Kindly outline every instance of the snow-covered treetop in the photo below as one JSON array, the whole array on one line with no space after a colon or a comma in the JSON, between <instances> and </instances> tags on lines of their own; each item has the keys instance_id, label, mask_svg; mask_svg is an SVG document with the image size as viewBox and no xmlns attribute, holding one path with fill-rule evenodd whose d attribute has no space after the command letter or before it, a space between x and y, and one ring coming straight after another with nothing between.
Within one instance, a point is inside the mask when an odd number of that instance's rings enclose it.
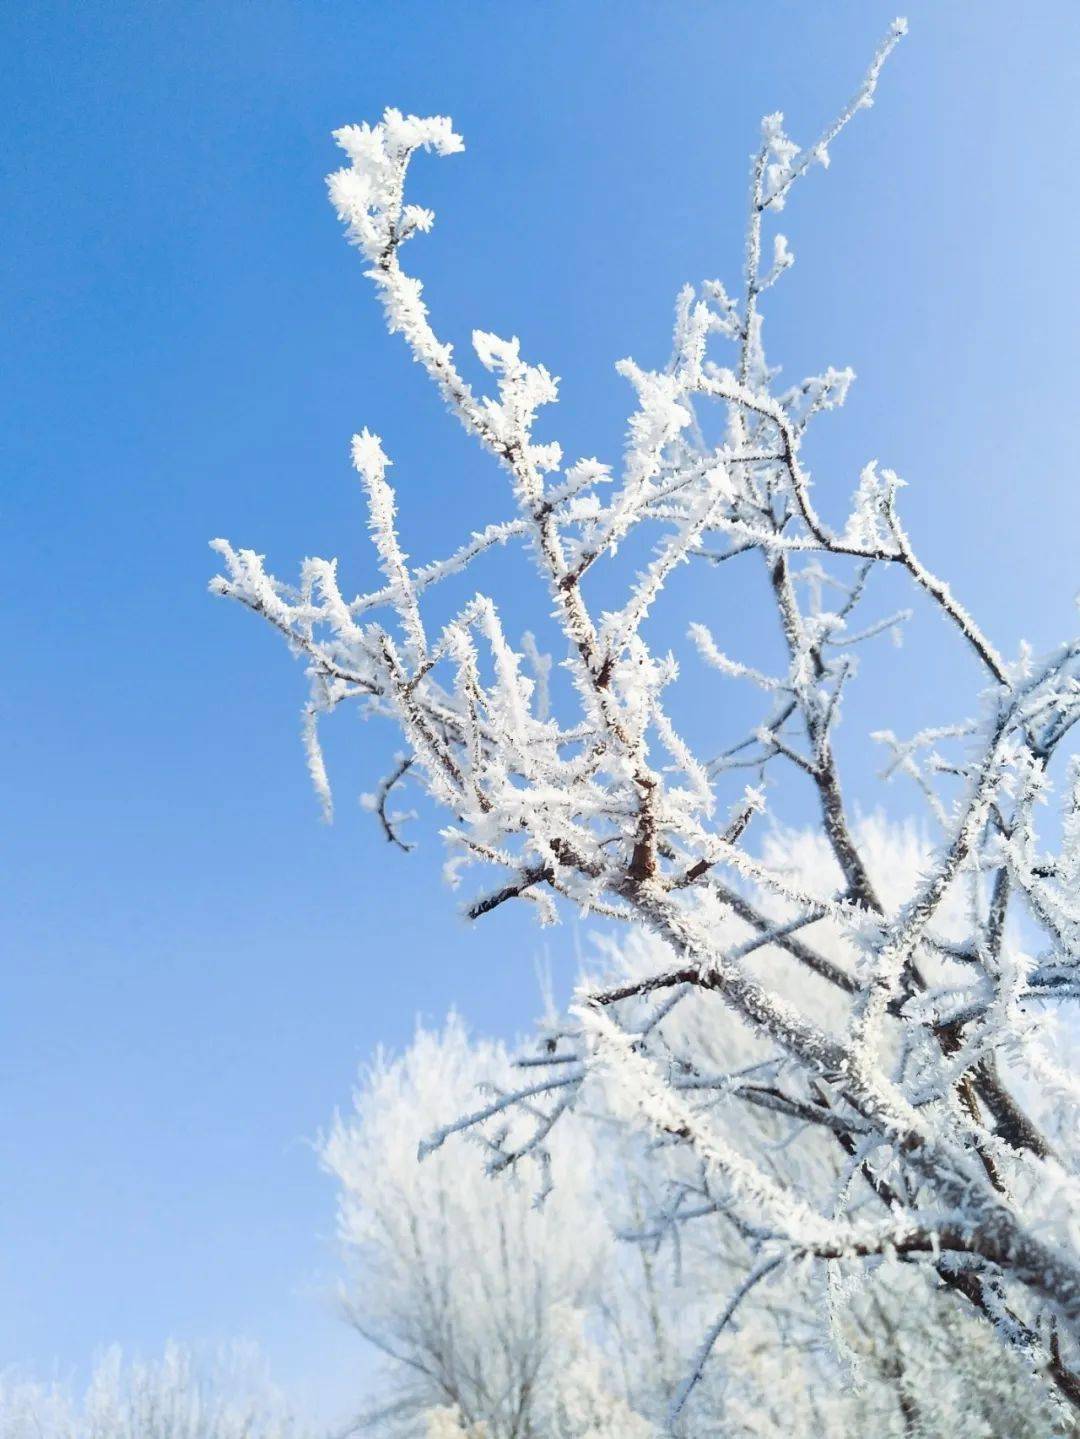
<instances>
[{"instance_id":1,"label":"snow-covered treetop","mask_svg":"<svg viewBox=\"0 0 1080 1439\"><path fill-rule=\"evenodd\" d=\"M383 441L365 430L353 439L381 580L348 600L332 561L307 559L295 587L274 579L258 554L215 540L226 571L212 587L265 617L306 660L312 690L303 725L311 775L328 811L331 795L315 729L319 718L347 701L394 722L408 746L372 802L390 839L406 844L388 802L399 783L416 782L445 812L453 880L471 863L498 874L466 907L474 920L515 899L554 921L562 904L647 930L667 945L668 965L618 988L585 987L540 1054L555 1078L522 1091L537 1137L501 1157L506 1167L542 1144L587 1074L606 1073L657 1138L689 1147L757 1238L760 1274L809 1258L838 1262L897 1253L921 1264L1026 1351L1071 1403L1080 1403L1070 1337L1080 1319L1076 1189L1068 1152L1016 1095L1062 1091L1039 1039L1047 1007L1076 999L1080 949L1080 778L1067 775L1060 846L1051 853L1035 827L1057 756L1080 715L1080 639L1011 662L918 553L898 513L899 478L872 460L854 483L849 515L835 527L817 509L803 445L811 421L844 403L853 374L832 368L781 389L763 348L763 302L794 260L787 238L769 229L798 184L874 97L883 66L906 29L895 22L854 97L811 145L798 146L771 114L751 163L745 270L737 297L715 279L678 295L672 361L660 372L620 361L635 398L621 466L586 457L566 464L560 445L537 435L538 413L558 399L556 379L523 357L520 343L476 330L472 343L492 391L477 395L433 327L419 281L402 267L403 243L434 223L431 211L404 201L410 163L420 148L451 156L463 147L448 120L386 113L380 123L336 132L350 163L329 178L330 195L388 318L466 430L494 457L508 478L507 509L445 556L418 566L402 550ZM907 611L857 620L874 570L902 570L977 659L986 680L974 716L907 739L882 733L891 769L911 777L942 833L939 847L902 904L886 904L851 822L832 740L859 647L903 624ZM687 1004L716 993L766 1049L773 1100L796 1126L824 1126L847 1154L852 1183L830 1199L782 1187L710 1122L708 1101L675 1085L677 1065L640 1006ZM676 659L649 643L650 621L676 568L694 562L721 584L731 562L762 564L788 658L779 674L722 653L704 616L691 628L692 651L725 682L760 690L764 712L745 739L699 755L672 721ZM518 543L545 582L564 654L556 675L531 636L514 643L493 597L470 589L449 622L432 622L426 592L466 572L474 585L487 551ZM759 819L786 778L815 795L837 883L808 889L762 857ZM777 953L817 974L842 1006L835 1024L759 976L759 961ZM629 535L655 535L651 558L612 603L616 553ZM852 959L842 966L814 946L823 924L844 934ZM947 936L940 917L957 891L966 897L964 932ZM1053 1192L1059 1223L1034 1222L1033 1195ZM727 944L721 915L738 916L746 936Z\"/></svg>"}]
</instances>

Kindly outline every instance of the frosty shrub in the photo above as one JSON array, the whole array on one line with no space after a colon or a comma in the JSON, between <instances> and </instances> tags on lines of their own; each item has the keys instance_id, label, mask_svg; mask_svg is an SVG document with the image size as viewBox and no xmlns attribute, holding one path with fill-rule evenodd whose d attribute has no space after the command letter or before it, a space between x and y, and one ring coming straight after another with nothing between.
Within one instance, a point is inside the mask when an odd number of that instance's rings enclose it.
<instances>
[{"instance_id":1,"label":"frosty shrub","mask_svg":"<svg viewBox=\"0 0 1080 1439\"><path fill-rule=\"evenodd\" d=\"M453 879L474 864L497 876L466 907L476 921L507 902L530 903L545 921L569 906L641 935L632 974L582 986L569 1015L546 1034L527 1082L459 1121L475 1127L504 1116L488 1136L489 1166L503 1172L543 1156L586 1087L598 1089L621 1126L650 1135L660 1195L669 1164L698 1177L657 1219L672 1233L692 1230L704 1205L738 1232L750 1261L720 1298L670 1404L674 1424L744 1302L781 1281L846 1294L862 1271L901 1270L981 1324L1067 1405L1080 1406L1076 1345L1080 1291L1072 1140L1060 1120L1077 1114L1073 1082L1053 1057L1052 1014L1076 996L1080 927L1080 775L1063 744L1080 714L1080 641L1009 659L919 555L899 515L897 475L868 463L838 524L820 510L803 449L811 425L845 400L853 375L831 368L784 389L764 354L762 308L793 259L775 218L872 95L905 26L895 23L852 100L814 143L800 148L771 114L752 160L743 283L734 295L717 279L678 296L672 361L657 372L625 359L617 366L636 396L621 465L565 459L558 444L537 434L537 412L557 399L557 381L511 341L477 330L472 343L493 391L477 394L432 326L419 281L401 267L406 243L433 226L432 212L404 199L409 165L420 149L449 157L464 148L448 119L385 114L381 122L337 131L348 164L330 177L330 194L388 319L456 417L507 476L508 508L445 558L415 566L402 548L382 440L365 429L352 440L381 577L376 587L347 600L333 562L307 560L295 587L271 577L258 554L215 541L226 570L213 587L267 619L306 660L311 687L304 728L311 777L329 807L329 787L316 733L319 718L346 703L397 725L407 749L375 800L389 833L400 838L388 797L400 783L416 784L443 811ZM984 680L967 717L910 738L881 734L892 768L909 776L940 835L912 886L888 892L851 820L833 739L857 649L904 617L865 611L875 570L902 573L977 660ZM686 562L702 567L684 666L710 666L717 686L750 686L761 692L761 718L745 737L699 751L679 710L679 665L661 637L668 580ZM729 573L757 565L787 661L724 654L714 636ZM514 545L547 585L530 636L513 643L494 596L475 589L488 551ZM762 812L782 815L789 785L813 797L832 866L807 883L771 853ZM777 1170L730 1114L751 1107L783 1120L792 1152L826 1143L840 1169L827 1183L816 1163ZM1061 824L1035 822L1059 792ZM457 609L441 604L465 574Z\"/></svg>"},{"instance_id":2,"label":"frosty shrub","mask_svg":"<svg viewBox=\"0 0 1080 1439\"><path fill-rule=\"evenodd\" d=\"M282 1398L268 1380L255 1352L245 1345L237 1345L205 1358L178 1344L170 1343L159 1360L125 1362L119 1349L111 1349L97 1365L85 1394L78 1399L69 1387L0 1374L0 1439L310 1439L310 1432L295 1423Z\"/></svg>"}]
</instances>

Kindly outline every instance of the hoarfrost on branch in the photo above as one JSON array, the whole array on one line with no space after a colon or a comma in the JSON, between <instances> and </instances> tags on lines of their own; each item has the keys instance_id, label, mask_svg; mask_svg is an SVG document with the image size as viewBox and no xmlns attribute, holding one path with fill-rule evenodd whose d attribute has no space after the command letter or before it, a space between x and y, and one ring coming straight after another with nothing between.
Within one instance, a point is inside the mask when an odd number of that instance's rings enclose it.
<instances>
[{"instance_id":1,"label":"hoarfrost on branch","mask_svg":"<svg viewBox=\"0 0 1080 1439\"><path fill-rule=\"evenodd\" d=\"M636 400L621 468L589 458L566 464L559 444L536 437L538 413L558 400L558 380L509 341L477 329L472 344L494 391L478 396L431 324L420 281L402 267L405 243L434 224L432 212L404 200L410 162L421 148L448 157L464 148L449 120L387 113L377 125L348 126L335 134L350 163L329 178L330 195L396 332L464 427L506 472L507 510L444 557L414 566L398 538L396 497L381 440L364 429L353 442L382 584L347 600L334 563L307 559L295 587L273 578L259 555L216 540L225 570L212 587L266 618L306 660L312 690L303 721L309 768L326 807L331 799L316 730L321 717L347 701L395 722L407 747L374 802L389 838L406 843L387 800L400 783L418 784L450 816L443 830L455 880L467 863L498 874L466 907L474 920L515 899L533 902L546 922L565 904L648 932L663 960L617 985L583 985L568 1017L545 1034L529 1084L495 1103L529 1116L532 1134L494 1157L496 1169L543 1157L547 1135L594 1078L625 1117L693 1158L716 1205L753 1240L755 1268L717 1309L717 1335L749 1288L781 1266L820 1262L835 1273L884 1259L912 1264L982 1318L1072 1405L1080 1406L1075 1342L1080 1309L1076 1182L1068 1143L1053 1122L1077 1097L1043 1040L1054 1007L1076 1000L1080 954L1080 770L1068 769L1058 852L1040 836L1035 816L1051 795L1054 763L1080 714L1080 639L1012 663L917 552L898 512L899 478L873 460L861 471L847 520L835 528L817 510L803 447L810 422L844 402L853 374L831 368L782 390L763 346L763 300L794 261L787 237L770 229L795 188L874 95L883 66L906 29L895 22L854 97L814 144L800 148L770 114L751 165L745 272L737 299L717 280L679 294L672 360L662 372L619 362ZM859 646L903 624L907 612L856 620L875 570L900 569L976 658L985 682L973 717L912 738L883 734L891 769L912 778L941 839L910 894L892 905L873 876L841 780L832 740ZM734 560L763 565L786 653L786 670L774 675L720 651L702 614L684 663L705 661L721 684L753 685L765 710L747 737L717 754L696 754L671 718L676 659L649 644L649 623L676 568L693 562L721 583ZM433 624L424 600L432 587L478 570L489 550L522 542L523 562L539 566L565 650L563 685L531 635L515 646L491 597L475 592L447 623ZM793 1135L824 1134L850 1171L840 1193L774 1181L756 1154L727 1138L713 1116L719 1095L785 1116ZM836 882L807 887L770 862L758 819L787 777L815 795ZM670 1009L718 999L762 1051L754 1082L706 1071L694 1050L674 1050L660 1020ZM646 531L656 536L651 559L611 604L618 548ZM777 975L776 961L815 975L812 999ZM441 1129L431 1143L492 1118L489 1106ZM708 1356L709 1342L674 1404L678 1408Z\"/></svg>"}]
</instances>

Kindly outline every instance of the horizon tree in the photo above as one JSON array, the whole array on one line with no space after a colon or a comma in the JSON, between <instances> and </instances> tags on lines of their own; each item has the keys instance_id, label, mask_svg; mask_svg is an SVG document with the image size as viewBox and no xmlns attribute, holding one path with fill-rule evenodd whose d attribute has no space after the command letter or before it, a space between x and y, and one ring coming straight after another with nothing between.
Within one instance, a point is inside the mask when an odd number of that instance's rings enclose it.
<instances>
[{"instance_id":1,"label":"horizon tree","mask_svg":"<svg viewBox=\"0 0 1080 1439\"><path fill-rule=\"evenodd\" d=\"M95 1365L85 1392L78 1393L72 1384L55 1381L48 1383L9 1370L0 1372L0 1439L314 1439L314 1433L295 1418L281 1393L273 1386L254 1346L237 1343L212 1350L201 1350L170 1340L159 1357L149 1360L126 1358L118 1345L106 1350Z\"/></svg>"}]
</instances>

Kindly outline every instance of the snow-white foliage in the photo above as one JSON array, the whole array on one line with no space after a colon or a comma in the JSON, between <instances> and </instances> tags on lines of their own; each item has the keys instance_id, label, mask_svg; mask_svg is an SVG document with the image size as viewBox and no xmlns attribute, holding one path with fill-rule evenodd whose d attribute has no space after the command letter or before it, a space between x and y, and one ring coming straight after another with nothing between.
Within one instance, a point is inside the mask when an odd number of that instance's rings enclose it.
<instances>
[{"instance_id":1,"label":"snow-white foliage","mask_svg":"<svg viewBox=\"0 0 1080 1439\"><path fill-rule=\"evenodd\" d=\"M619 984L583 986L570 1018L551 1035L550 1070L521 1093L518 1122L532 1122L536 1137L501 1147L504 1168L544 1146L594 1072L650 1129L662 1150L685 1149L752 1244L755 1266L714 1309L725 1325L756 1287L810 1262L919 1265L1078 1407L1076 1337L1080 1306L1075 1158L1042 1114L1042 1094L1075 1104L1075 1086L1040 1038L1047 1010L1076 999L1080 945L1075 793L1067 796L1060 840L1036 824L1080 707L1080 640L1011 663L918 553L898 514L899 481L886 468L865 468L849 518L834 528L817 508L803 446L811 423L843 402L853 375L832 367L782 390L765 355L762 304L790 266L790 244L765 234L793 191L875 93L882 67L905 29L894 24L856 95L815 142L800 148L771 114L752 162L742 296L713 281L678 297L673 358L661 372L626 359L617 366L635 394L621 473L594 459L563 466L560 446L537 435L538 413L557 399L556 380L512 341L477 331L472 344L495 392L477 395L432 324L419 281L402 268L402 246L434 218L403 198L410 161L421 147L447 156L463 148L449 121L386 113L381 123L337 132L349 164L330 178L330 194L388 317L460 422L507 474L508 510L441 560L411 568L400 540L382 443L364 431L353 450L367 489L381 585L348 601L331 562L308 559L295 588L271 577L258 554L216 541L226 572L213 586L268 619L307 660L312 689L305 726L311 773L326 796L315 722L347 700L398 725L408 750L391 778L420 785L450 816L442 832L455 862L494 868L499 879L467 907L473 919L520 897L550 921L565 907L618 920L661 941L651 970ZM904 573L979 664L986 686L965 716L915 738L883 737L942 829L939 844L902 895L887 894L852 823L832 740L858 645L903 621L899 614L853 623L875 570ZM732 1081L693 1050L673 1057L657 1019L670 1006L707 1013L728 1033L743 1025L767 1060L768 1102L797 1138L818 1130L849 1167L845 1183L822 1192L808 1179L777 1185L763 1156L713 1127L712 1109ZM704 566L697 645L719 670L716 686L765 683L765 713L744 740L699 753L677 723L679 665L653 635L669 578L687 562ZM555 635L562 684L539 684L507 634L495 599L468 587L450 622L432 619L425 593L518 539L549 590L530 630ZM787 656L778 673L722 654L710 637L706 578L720 587L731 563L761 565ZM799 881L757 842L764 803L781 815L785 779L815 799L836 874L825 883ZM763 970L775 954L816 974L829 993L819 1004ZM657 537L651 558L626 585L615 552L640 554L646 535ZM842 959L829 958L819 937L826 926L844 938ZM398 830L386 810L387 784L376 806L391 838ZM747 768L757 787L739 794Z\"/></svg>"},{"instance_id":2,"label":"snow-white foliage","mask_svg":"<svg viewBox=\"0 0 1080 1439\"><path fill-rule=\"evenodd\" d=\"M456 1017L438 1034L421 1029L404 1055L380 1061L365 1075L351 1114L336 1121L323 1152L339 1183L339 1227L350 1270L345 1309L385 1358L355 1432L414 1435L420 1419L437 1438L649 1439L668 1430L667 1412L691 1376L695 1381L674 1433L833 1439L854 1435L950 1434L958 1439L1043 1439L1069 1430L1020 1355L1002 1354L993 1334L907 1265L885 1262L862 1284L844 1272L834 1286L833 1323L847 1362L840 1365L821 1332L826 1308L817 1275L782 1267L745 1297L736 1322L716 1334L712 1361L698 1377L695 1359L716 1324L717 1294L736 1292L756 1273L753 1236L734 1219L704 1166L682 1145L655 1149L648 1135L624 1124L594 1075L585 1103L553 1130L545 1164L522 1169L513 1185L485 1173L470 1136L497 1160L519 1120L504 1108L439 1148L418 1175L413 1146L430 1135L451 1103L471 1111L508 1093L535 1069L526 1053L514 1064L503 1046L469 1039ZM778 1182L811 1182L826 1196L844 1185L846 1158L816 1130L792 1139L782 1113L737 1098L769 1099L769 1083L752 1036L732 1036L716 1023L718 1002L701 1010L679 1005L662 1021L663 1041L676 1056L691 1049L713 1068L739 1070L744 1088L715 1086L709 1120L752 1151ZM914 834L870 824L863 834L896 883L914 879L925 853ZM658 961L657 942L641 935L625 946L602 942L594 964L612 982L648 971ZM831 862L808 835L778 834L771 845L805 880L829 874ZM813 978L792 967L785 980L811 997ZM531 1200L551 1164L556 1185L539 1205ZM818 940L834 958L843 954L843 938L824 934Z\"/></svg>"},{"instance_id":3,"label":"snow-white foliage","mask_svg":"<svg viewBox=\"0 0 1080 1439\"><path fill-rule=\"evenodd\" d=\"M633 1427L618 1428L618 1408L581 1319L598 1306L605 1271L612 1262L613 1237L595 1201L588 1136L579 1126L555 1130L543 1164L557 1164L561 1180L541 1207L531 1175L512 1173L498 1179L486 1172L481 1157L446 1146L430 1157L422 1175L417 1172L417 1149L447 1111L478 1109L478 1086L486 1086L480 1107L494 1103L521 1079L500 1044L470 1041L460 1020L452 1017L441 1035L421 1029L404 1057L377 1059L356 1095L352 1113L337 1120L322 1145L323 1161L340 1182L339 1233L357 1278L344 1297L349 1318L392 1362L391 1396L369 1416L393 1432L414 1434L417 1415L431 1411L427 1422L435 1434L452 1421L494 1439L530 1434L634 1438ZM504 1147L523 1126L512 1114L491 1132ZM605 1430L604 1413L615 1416Z\"/></svg>"},{"instance_id":4,"label":"snow-white foliage","mask_svg":"<svg viewBox=\"0 0 1080 1439\"><path fill-rule=\"evenodd\" d=\"M256 1353L249 1346L237 1345L204 1357L172 1341L157 1361L125 1361L119 1349L111 1349L97 1365L85 1393L76 1397L70 1385L45 1384L10 1373L0 1373L0 1439L306 1439L310 1432L295 1421L282 1397L269 1382Z\"/></svg>"}]
</instances>

